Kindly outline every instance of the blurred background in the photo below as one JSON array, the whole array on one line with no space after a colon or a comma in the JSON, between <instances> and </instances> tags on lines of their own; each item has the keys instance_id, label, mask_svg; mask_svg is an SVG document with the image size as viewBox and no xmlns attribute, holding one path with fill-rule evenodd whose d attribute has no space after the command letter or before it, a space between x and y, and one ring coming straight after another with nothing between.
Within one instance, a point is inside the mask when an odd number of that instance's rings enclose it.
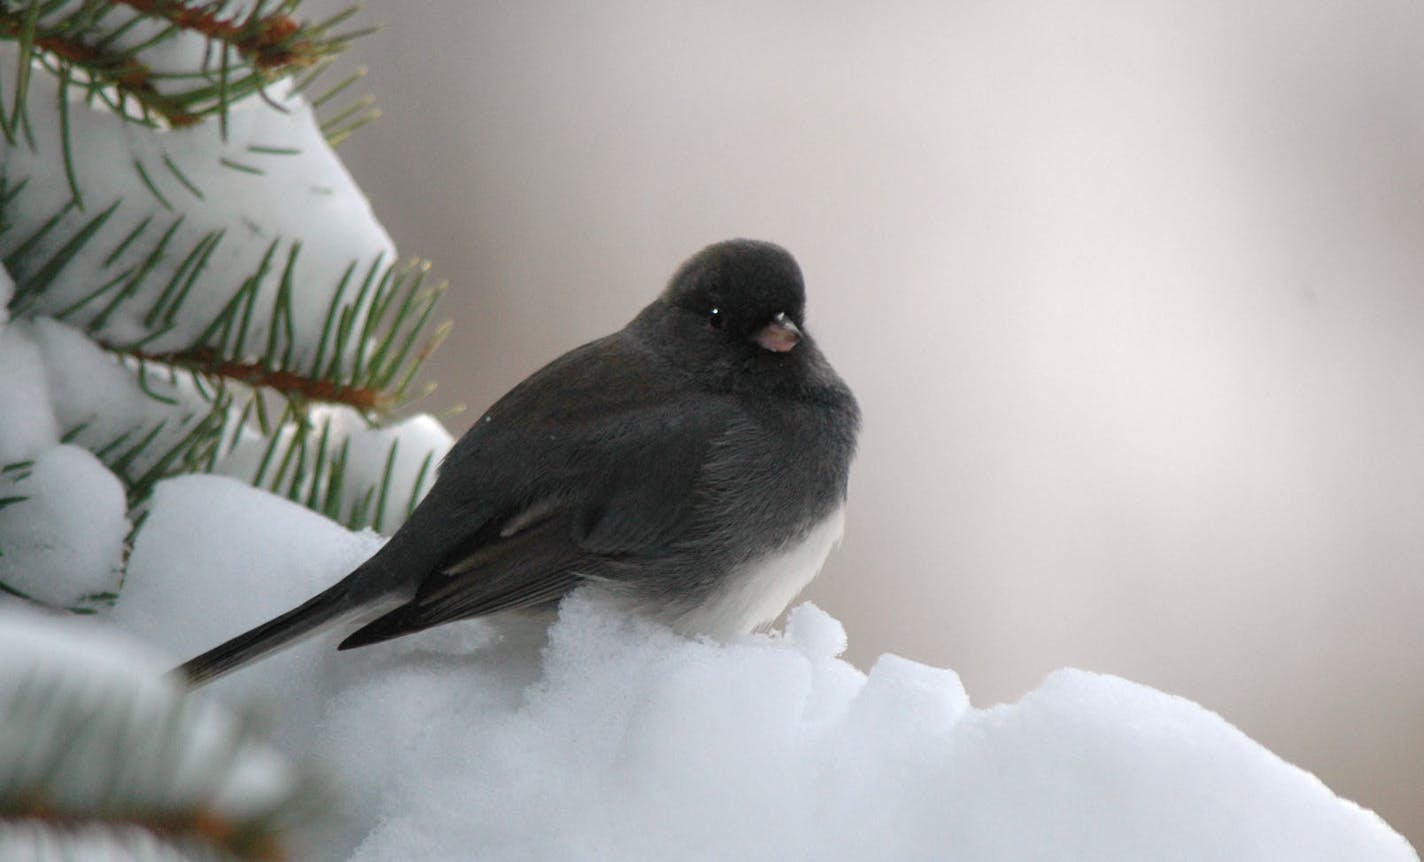
<instances>
[{"instance_id":1,"label":"blurred background","mask_svg":"<svg viewBox=\"0 0 1424 862\"><path fill-rule=\"evenodd\" d=\"M1061 665L1117 674L1197 700L1424 845L1424 4L1404 0L1215 2L796 2L480 2L375 3L361 18L387 27L352 49L386 115L340 150L404 254L428 257L454 285L443 308L457 328L429 369L441 388L422 408L471 405L448 423L457 434L505 389L563 350L623 325L692 251L730 235L773 239L797 254L808 279L810 328L860 398L866 419L844 543L807 596L846 623L852 661L866 669L882 651L957 669L978 706L1015 699Z\"/></svg>"}]
</instances>

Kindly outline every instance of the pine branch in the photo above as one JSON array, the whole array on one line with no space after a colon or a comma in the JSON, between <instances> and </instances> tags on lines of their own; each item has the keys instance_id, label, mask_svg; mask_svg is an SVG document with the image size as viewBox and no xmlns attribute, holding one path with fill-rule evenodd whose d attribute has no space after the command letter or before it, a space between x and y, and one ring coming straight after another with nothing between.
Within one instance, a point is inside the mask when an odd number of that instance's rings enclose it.
<instances>
[{"instance_id":1,"label":"pine branch","mask_svg":"<svg viewBox=\"0 0 1424 862\"><path fill-rule=\"evenodd\" d=\"M368 387L356 386L304 376L293 371L270 367L263 362L222 359L212 347L200 347L183 351L158 354L146 354L140 351L124 351L127 355L141 362L155 362L214 377L235 381L254 388L268 389L286 397L309 401L344 404L365 412L386 412L395 404L395 395Z\"/></svg>"},{"instance_id":2,"label":"pine branch","mask_svg":"<svg viewBox=\"0 0 1424 862\"><path fill-rule=\"evenodd\" d=\"M0 476L13 481L17 481L22 480L28 477L34 464L34 460L22 460L24 461L13 462L0 466ZM0 508L4 508L5 502L0 499Z\"/></svg>"},{"instance_id":3,"label":"pine branch","mask_svg":"<svg viewBox=\"0 0 1424 862\"><path fill-rule=\"evenodd\" d=\"M365 32L330 35L331 26L349 16L349 11L324 22L302 23L290 16L300 0L284 0L275 12L259 15L260 2L244 17L222 18L211 3L201 4L170 0L85 0L78 9L61 16L52 15L61 4L32 0L23 4L0 2L0 40L16 41L20 49L20 72L15 82L8 115L0 110L0 130L12 145L24 125L31 59L37 60L62 80L60 99L67 100L70 86L81 87L87 98L100 101L128 119L175 128L190 126L216 114L224 116L232 103L262 90L270 83L333 56ZM209 52L201 70L180 73L160 72L145 60L145 51L182 33L194 33L209 41ZM134 46L116 46L138 21L162 22L163 30ZM109 12L121 6L133 10L134 16L117 25L104 21Z\"/></svg>"},{"instance_id":4,"label":"pine branch","mask_svg":"<svg viewBox=\"0 0 1424 862\"><path fill-rule=\"evenodd\" d=\"M408 399L407 391L420 367L449 333L449 323L427 329L437 303L448 284L426 285L430 264L420 261L384 266L381 256L371 262L353 291L358 262L351 261L333 292L315 349L299 342L290 310L301 241L288 242L281 259L283 239L273 239L254 269L186 348L155 352L145 346L175 328L187 300L194 295L210 259L227 234L221 229L201 234L187 247L172 248L186 217L180 215L163 225L151 216L143 218L104 255L104 265L119 270L67 304L37 309L87 329L102 347L144 363L158 363L275 391L285 397L347 405L369 413L386 414ZM119 205L118 201L80 221L67 220L76 206L70 200L15 245L2 261L17 281L11 309L18 317L30 313L60 273L92 244ZM141 297L152 297L140 320L148 332L124 344L102 338L103 328L123 307ZM278 283L269 308L258 308L257 297L271 277ZM126 257L134 262L124 268L114 266ZM176 261L176 267L164 268L165 261Z\"/></svg>"},{"instance_id":5,"label":"pine branch","mask_svg":"<svg viewBox=\"0 0 1424 862\"><path fill-rule=\"evenodd\" d=\"M174 99L160 94L153 86L150 67L125 53L105 52L61 30L49 33L27 32L25 13L16 13L0 8L0 39L18 40L23 44L29 39L29 51L47 53L60 61L55 70L76 68L83 71L91 82L111 85L118 93L131 99L143 108L144 112L160 115L173 127L188 126L200 121L202 116L185 110ZM24 109L26 92L18 87L12 103L17 114Z\"/></svg>"},{"instance_id":6,"label":"pine branch","mask_svg":"<svg viewBox=\"0 0 1424 862\"><path fill-rule=\"evenodd\" d=\"M120 644L103 643L37 617L12 617L0 638L7 660L0 664L0 725L14 745L0 746L0 855L9 858L148 858L163 849L163 858L283 859L285 833L318 810L324 799L308 778L289 769L259 737L251 720L233 720L214 704L195 701L142 665L142 656L131 656L132 669L114 662L126 656Z\"/></svg>"},{"instance_id":7,"label":"pine branch","mask_svg":"<svg viewBox=\"0 0 1424 862\"><path fill-rule=\"evenodd\" d=\"M100 438L82 428L70 429L64 439L88 447L125 486L130 511L140 511L158 482L173 475L197 472L219 472L234 475L356 529L366 526L387 530L408 516L420 499L437 454L426 450L411 480L395 478L400 436L392 437L386 445L379 474L361 473L364 465L350 461L351 434L382 427L377 416L349 405L325 406L302 395L286 393L281 413L274 420L266 415L269 387L258 389L233 378L217 376L206 366L187 369L125 352L114 355L141 380L148 365L155 365L169 387L143 391L169 408L166 415ZM228 459L240 445L255 455L254 445L262 448L255 469L235 471ZM354 411L334 425L339 410ZM182 400L168 395L187 389Z\"/></svg>"},{"instance_id":8,"label":"pine branch","mask_svg":"<svg viewBox=\"0 0 1424 862\"><path fill-rule=\"evenodd\" d=\"M179 0L112 0L146 15L163 18L178 28L197 32L212 40L228 44L255 66L272 77L287 69L309 67L331 51L314 38L316 27L293 20L286 12L297 4L289 2L283 4L283 10L259 17L260 4L256 4L248 15L240 21L236 18L223 19L209 6L195 7Z\"/></svg>"}]
</instances>

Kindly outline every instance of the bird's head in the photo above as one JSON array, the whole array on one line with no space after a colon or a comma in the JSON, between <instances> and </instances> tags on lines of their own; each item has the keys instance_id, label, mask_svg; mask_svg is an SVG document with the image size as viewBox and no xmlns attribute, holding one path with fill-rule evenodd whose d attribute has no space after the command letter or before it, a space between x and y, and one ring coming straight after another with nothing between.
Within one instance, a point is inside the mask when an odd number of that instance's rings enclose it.
<instances>
[{"instance_id":1,"label":"bird's head","mask_svg":"<svg viewBox=\"0 0 1424 862\"><path fill-rule=\"evenodd\" d=\"M766 367L800 363L802 353L815 352L804 329L805 295L803 276L795 260L784 248L768 242L737 239L711 245L694 255L676 271L662 295L645 313L657 321L658 328L671 333L675 361L713 374L747 366Z\"/></svg>"}]
</instances>

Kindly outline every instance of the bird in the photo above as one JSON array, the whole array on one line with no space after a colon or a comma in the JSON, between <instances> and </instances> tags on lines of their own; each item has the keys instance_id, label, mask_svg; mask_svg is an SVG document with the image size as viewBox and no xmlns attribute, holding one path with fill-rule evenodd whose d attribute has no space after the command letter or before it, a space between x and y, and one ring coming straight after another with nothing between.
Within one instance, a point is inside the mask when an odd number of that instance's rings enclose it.
<instances>
[{"instance_id":1,"label":"bird","mask_svg":"<svg viewBox=\"0 0 1424 862\"><path fill-rule=\"evenodd\" d=\"M173 673L195 687L330 627L349 627L339 650L370 645L451 621L509 611L547 610L575 588L587 586L620 608L655 620L682 634L725 640L769 625L818 572L842 533L850 469L860 425L859 404L805 327L805 279L794 257L778 244L735 238L705 247L678 267L659 295L620 330L568 351L522 381L492 405L448 451L427 494L384 546L342 579L304 603L180 665Z\"/></svg>"}]
</instances>

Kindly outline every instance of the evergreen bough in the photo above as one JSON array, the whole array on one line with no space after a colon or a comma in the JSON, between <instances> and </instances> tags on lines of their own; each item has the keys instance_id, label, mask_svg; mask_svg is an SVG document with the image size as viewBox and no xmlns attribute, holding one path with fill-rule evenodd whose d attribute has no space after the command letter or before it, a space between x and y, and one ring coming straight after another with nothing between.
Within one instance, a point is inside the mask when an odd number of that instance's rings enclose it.
<instances>
[{"instance_id":1,"label":"evergreen bough","mask_svg":"<svg viewBox=\"0 0 1424 862\"><path fill-rule=\"evenodd\" d=\"M64 442L88 449L123 484L132 547L155 483L182 472L218 472L243 479L355 528L393 529L432 482L437 450L403 433L397 409L425 392L412 389L420 365L449 329L430 325L444 283L432 284L427 263L400 261L332 149L377 115L370 98L350 95L360 73L329 82L331 59L364 31L345 29L354 9L317 22L301 20L297 1L0 0L0 303L0 330L19 326L71 345L63 354L79 392L98 361L122 372L136 404L55 402ZM13 744L0 746L0 846L48 848L45 852L81 856L91 840L124 858L280 858L282 830L301 782L269 796L255 814L221 817L174 783L192 707L179 696L121 686L97 695L91 678L0 663L0 725ZM0 520L29 503L34 457L0 463ZM250 733L234 724L222 755L201 760L204 779L215 786L248 755ZM84 596L66 609L90 612L121 594L122 560L112 588ZM64 798L70 784L100 779L104 791ZM32 598L0 578L0 594ZM82 349L72 348L72 330L84 333Z\"/></svg>"}]
</instances>

